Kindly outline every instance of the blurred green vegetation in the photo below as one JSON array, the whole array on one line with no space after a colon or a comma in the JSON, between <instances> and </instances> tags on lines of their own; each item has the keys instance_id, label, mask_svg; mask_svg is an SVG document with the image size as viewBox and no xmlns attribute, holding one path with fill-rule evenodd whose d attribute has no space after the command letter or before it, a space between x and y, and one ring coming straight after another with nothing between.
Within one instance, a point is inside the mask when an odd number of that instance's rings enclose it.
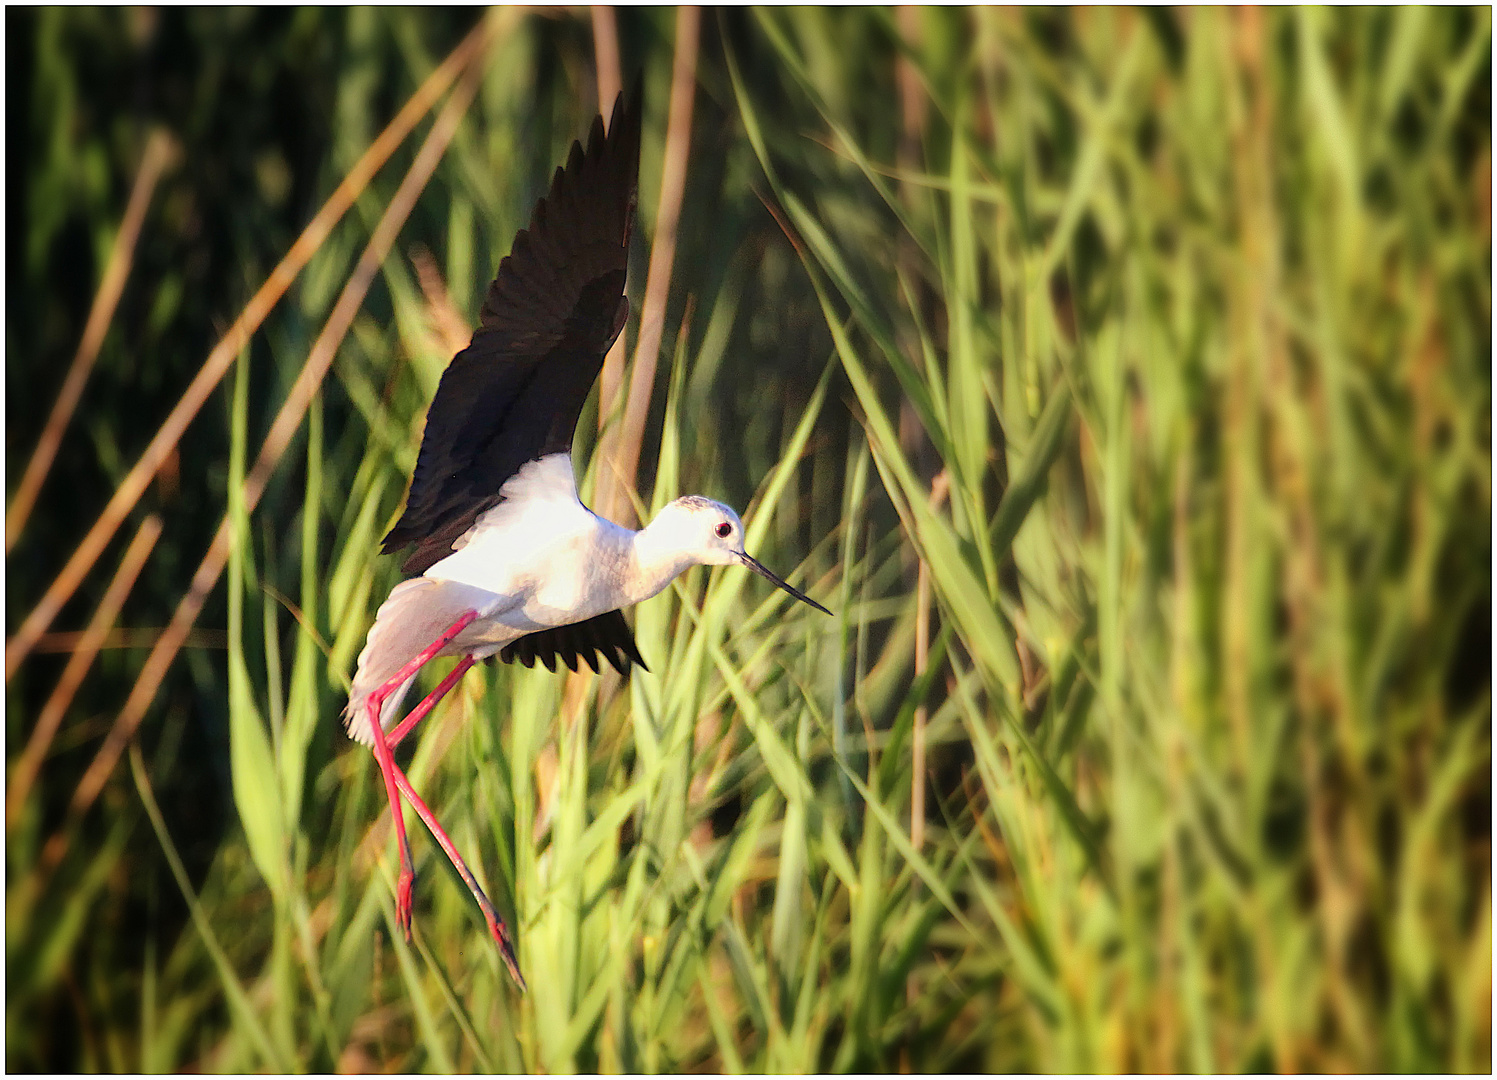
<instances>
[{"instance_id":1,"label":"blurred green vegetation","mask_svg":"<svg viewBox=\"0 0 1497 1080\"><path fill-rule=\"evenodd\" d=\"M428 250L458 316L471 325L485 285L555 166L598 108L593 29L584 9L516 16L488 45L474 102L386 260L296 439L252 513L239 496L244 474L431 120L423 120L333 230L197 417L112 544L7 683L6 758L15 767L136 526L159 514L160 538L7 828L6 1063L9 1070L1491 1070L1491 8L1340 10L803 10L703 12L682 220L639 487L645 508L697 491L747 508L750 548L838 612L830 621L734 571L695 572L630 615L650 670L624 684L490 665L471 673L427 726L407 767L514 926L531 993L518 997L467 894L418 824L415 942L394 933L394 850L375 766L335 722L355 655L398 567L374 552L403 499L426 405L450 353L416 267ZM32 610L229 324L374 137L482 16L470 9L7 9L7 482L13 495L81 335L151 131L169 132L177 154L152 197L121 300L36 507L7 560L10 633ZM131 745L83 814L66 809L226 513L233 555ZM644 74L646 121L631 294L638 310L656 226L677 20L671 9L619 11L621 69ZM584 415L577 462L592 483L597 406Z\"/></svg>"}]
</instances>

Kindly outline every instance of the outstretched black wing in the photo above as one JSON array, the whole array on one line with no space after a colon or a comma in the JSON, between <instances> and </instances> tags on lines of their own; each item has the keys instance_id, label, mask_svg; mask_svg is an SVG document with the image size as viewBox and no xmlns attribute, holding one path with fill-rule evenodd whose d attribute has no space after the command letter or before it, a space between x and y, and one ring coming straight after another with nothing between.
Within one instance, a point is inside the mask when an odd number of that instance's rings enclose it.
<instances>
[{"instance_id":1,"label":"outstretched black wing","mask_svg":"<svg viewBox=\"0 0 1497 1080\"><path fill-rule=\"evenodd\" d=\"M620 675L627 675L631 662L648 671L621 611L614 610L585 621L535 632L520 638L502 649L499 655L504 662L518 662L529 668L538 660L550 671L556 670L556 661L559 657L571 671L577 671L579 657L596 673L600 670L597 657L602 656Z\"/></svg>"},{"instance_id":2,"label":"outstretched black wing","mask_svg":"<svg viewBox=\"0 0 1497 1080\"><path fill-rule=\"evenodd\" d=\"M526 463L548 454L569 451L580 411L610 347L626 322L629 306L624 294L628 247L636 198L641 119L637 87L628 106L619 95L606 136L601 116L594 120L585 150L575 142L565 166L556 170L549 193L537 203L529 227L518 233L487 294L479 327L467 348L455 356L444 373L431 406L404 514L383 541L386 553L417 543L403 568L418 574L446 556L478 515L498 501L500 487Z\"/></svg>"}]
</instances>

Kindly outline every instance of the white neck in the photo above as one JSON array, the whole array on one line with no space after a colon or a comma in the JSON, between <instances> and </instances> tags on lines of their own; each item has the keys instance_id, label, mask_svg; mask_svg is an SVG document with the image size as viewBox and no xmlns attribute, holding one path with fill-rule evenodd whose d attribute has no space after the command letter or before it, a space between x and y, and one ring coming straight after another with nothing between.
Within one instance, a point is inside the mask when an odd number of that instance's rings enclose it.
<instances>
[{"instance_id":1,"label":"white neck","mask_svg":"<svg viewBox=\"0 0 1497 1080\"><path fill-rule=\"evenodd\" d=\"M700 561L692 553L682 548L678 540L669 535L669 528L660 528L661 522L658 518L643 529L633 533L628 571L624 585L625 603L632 604L651 598L663 590L676 576Z\"/></svg>"}]
</instances>

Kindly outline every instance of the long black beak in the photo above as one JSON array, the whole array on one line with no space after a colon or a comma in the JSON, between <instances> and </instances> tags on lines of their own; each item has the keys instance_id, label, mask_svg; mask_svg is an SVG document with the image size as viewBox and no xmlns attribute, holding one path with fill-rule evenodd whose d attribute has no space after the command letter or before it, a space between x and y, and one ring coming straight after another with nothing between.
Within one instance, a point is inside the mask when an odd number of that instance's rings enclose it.
<instances>
[{"instance_id":1,"label":"long black beak","mask_svg":"<svg viewBox=\"0 0 1497 1080\"><path fill-rule=\"evenodd\" d=\"M739 557L745 565L797 599L829 615L833 614L828 609L787 583L751 556L745 553L739 553Z\"/></svg>"}]
</instances>

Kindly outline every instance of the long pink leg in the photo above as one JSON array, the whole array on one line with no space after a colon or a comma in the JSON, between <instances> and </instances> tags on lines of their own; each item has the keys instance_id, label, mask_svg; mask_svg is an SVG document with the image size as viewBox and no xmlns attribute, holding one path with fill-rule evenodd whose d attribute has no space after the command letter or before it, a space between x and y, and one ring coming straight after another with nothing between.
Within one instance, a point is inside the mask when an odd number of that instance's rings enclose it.
<instances>
[{"instance_id":1,"label":"long pink leg","mask_svg":"<svg viewBox=\"0 0 1497 1080\"><path fill-rule=\"evenodd\" d=\"M477 616L476 610L468 610L431 644L370 695L367 706L373 741L373 752L382 773L396 831L400 863L400 870L397 885L397 919L406 938L410 939L411 902L414 874L404 820L397 793L396 768L381 722L382 707L388 696L455 639Z\"/></svg>"},{"instance_id":2,"label":"long pink leg","mask_svg":"<svg viewBox=\"0 0 1497 1080\"><path fill-rule=\"evenodd\" d=\"M414 789L408 778L398 766L392 763L392 774L396 785L429 828L479 904L491 933L499 947L503 960L523 993L527 984L520 974L511 939L506 926L457 851L455 845L438 821L434 813ZM475 662L470 654L463 658L448 676L386 736L386 746L392 750L435 706Z\"/></svg>"},{"instance_id":3,"label":"long pink leg","mask_svg":"<svg viewBox=\"0 0 1497 1080\"><path fill-rule=\"evenodd\" d=\"M496 942L505 964L522 993L528 988L520 972L510 936L504 923L458 852L455 845L438 821L434 813L415 791L409 780L399 768L394 767L395 782L432 833L480 906L490 932Z\"/></svg>"},{"instance_id":4,"label":"long pink leg","mask_svg":"<svg viewBox=\"0 0 1497 1080\"><path fill-rule=\"evenodd\" d=\"M468 655L461 660L435 690L419 703L396 727L386 734L386 743L392 751L406 736L456 684L461 678L475 663L473 656Z\"/></svg>"}]
</instances>

